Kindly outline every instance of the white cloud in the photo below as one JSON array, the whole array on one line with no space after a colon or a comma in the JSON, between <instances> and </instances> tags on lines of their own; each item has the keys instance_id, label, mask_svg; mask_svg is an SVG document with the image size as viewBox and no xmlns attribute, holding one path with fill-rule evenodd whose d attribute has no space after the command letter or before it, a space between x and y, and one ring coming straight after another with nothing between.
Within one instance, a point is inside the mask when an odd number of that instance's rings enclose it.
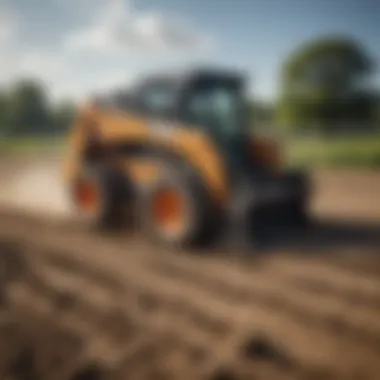
<instances>
[{"instance_id":1,"label":"white cloud","mask_svg":"<svg viewBox=\"0 0 380 380\"><path fill-rule=\"evenodd\" d=\"M19 69L23 73L31 75L39 75L42 73L46 76L51 77L60 75L61 72L65 70L66 66L64 61L61 57L47 53L48 52L35 52L25 53L23 56L22 62L20 62Z\"/></svg>"},{"instance_id":2,"label":"white cloud","mask_svg":"<svg viewBox=\"0 0 380 380\"><path fill-rule=\"evenodd\" d=\"M16 16L14 12L7 8L0 6L0 46L4 47L4 46L9 44L16 34L18 27L18 21Z\"/></svg>"},{"instance_id":3,"label":"white cloud","mask_svg":"<svg viewBox=\"0 0 380 380\"><path fill-rule=\"evenodd\" d=\"M109 51L113 50L122 52L130 49L149 50L147 51L162 49L191 50L206 46L211 42L210 38L195 32L189 27L185 25L183 21L180 23L165 17L161 14L157 13L142 13L137 11L133 8L131 3L126 3L121 0L110 0L94 21L93 25L73 33L68 36L65 43L69 50L82 50Z\"/></svg>"},{"instance_id":4,"label":"white cloud","mask_svg":"<svg viewBox=\"0 0 380 380\"><path fill-rule=\"evenodd\" d=\"M27 53L18 51L14 51L9 53L6 60L0 63L0 69L2 73L0 80L0 84L7 86L8 85L21 78L37 78L43 80L44 83L50 87L54 88L56 84L59 84L60 76L67 68L64 61L60 58L43 51Z\"/></svg>"},{"instance_id":5,"label":"white cloud","mask_svg":"<svg viewBox=\"0 0 380 380\"><path fill-rule=\"evenodd\" d=\"M59 99L67 97L77 100L83 100L95 93L99 94L114 90L116 88L124 87L132 81L134 72L129 70L124 67L110 70L104 70L100 76L98 71L92 72L88 72L88 75L83 75L80 80L77 80L78 76L77 75L78 71L77 66L71 66L66 69L59 78L55 79L55 84L59 84L59 85L53 95L54 99Z\"/></svg>"},{"instance_id":6,"label":"white cloud","mask_svg":"<svg viewBox=\"0 0 380 380\"><path fill-rule=\"evenodd\" d=\"M22 34L30 25L27 13L21 18L15 9L5 9L0 6L0 85L6 85L21 77L35 77L45 81L55 99L67 96L82 99L94 92L100 92L126 85L143 70L168 64L185 63L190 59L194 59L199 51L193 52L208 43L209 39L194 32L183 24L157 13L142 13L135 10L131 3L126 3L121 0L79 0L75 3L70 1L54 0L65 8L65 12L77 11L80 2L84 28L77 30L70 28L56 35L50 28L46 33L51 33L50 39L55 38L53 45L39 44L37 40L32 41ZM159 54L166 49L173 49L169 54ZM93 19L91 25L86 26L88 18ZM50 14L45 17L58 17L58 14ZM190 54L175 54L181 50ZM89 9L83 13L84 8Z\"/></svg>"},{"instance_id":7,"label":"white cloud","mask_svg":"<svg viewBox=\"0 0 380 380\"><path fill-rule=\"evenodd\" d=\"M6 85L12 82L13 80L22 76L35 76L44 78L48 78L58 74L59 70L63 68L63 61L57 56L48 51L42 51L35 46L30 46L26 47L22 45L20 33L21 19L20 15L13 9L0 6L0 54L1 58L0 63L0 84Z\"/></svg>"},{"instance_id":8,"label":"white cloud","mask_svg":"<svg viewBox=\"0 0 380 380\"><path fill-rule=\"evenodd\" d=\"M15 70L15 67L18 63L20 54L14 47L14 43L16 39L19 25L17 16L14 11L4 6L0 6L0 70L1 74L0 79L0 84L6 83L13 74Z\"/></svg>"}]
</instances>

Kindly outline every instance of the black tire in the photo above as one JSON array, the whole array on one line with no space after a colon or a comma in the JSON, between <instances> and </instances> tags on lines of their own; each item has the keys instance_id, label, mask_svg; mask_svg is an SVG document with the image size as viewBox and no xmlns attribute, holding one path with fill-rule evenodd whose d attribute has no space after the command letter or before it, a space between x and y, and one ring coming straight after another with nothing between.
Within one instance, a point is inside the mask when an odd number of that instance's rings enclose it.
<instances>
[{"instance_id":1,"label":"black tire","mask_svg":"<svg viewBox=\"0 0 380 380\"><path fill-rule=\"evenodd\" d=\"M312 223L311 214L308 208L307 200L305 199L300 199L295 202L293 207L294 223L295 227L303 229L306 228L310 227Z\"/></svg>"},{"instance_id":2,"label":"black tire","mask_svg":"<svg viewBox=\"0 0 380 380\"><path fill-rule=\"evenodd\" d=\"M300 189L300 193L298 197L290 201L290 209L292 225L297 228L306 228L310 226L312 221L311 214L309 208L309 203L311 196L311 192L312 186L310 177L305 173L307 172L297 171L287 173L285 177L288 184L293 185L295 189Z\"/></svg>"},{"instance_id":3,"label":"black tire","mask_svg":"<svg viewBox=\"0 0 380 380\"><path fill-rule=\"evenodd\" d=\"M133 194L133 189L131 183L126 175L106 166L100 166L94 167L88 167L84 170L83 179L92 181L96 187L100 198L100 205L96 212L88 214L78 209L79 216L92 226L101 229L108 229L117 228L123 226L127 219L126 211L128 203L132 202Z\"/></svg>"},{"instance_id":4,"label":"black tire","mask_svg":"<svg viewBox=\"0 0 380 380\"><path fill-rule=\"evenodd\" d=\"M140 190L137 204L138 216L142 233L150 240L163 246L179 248L200 248L208 246L214 242L218 235L221 219L218 215L217 209L214 202L200 177L192 170L187 167L180 167L169 162L164 162L165 167L164 174L154 183L147 188ZM185 225L181 231L172 235L166 234L152 213L154 197L162 190L168 188L173 189L180 194L186 206Z\"/></svg>"}]
</instances>

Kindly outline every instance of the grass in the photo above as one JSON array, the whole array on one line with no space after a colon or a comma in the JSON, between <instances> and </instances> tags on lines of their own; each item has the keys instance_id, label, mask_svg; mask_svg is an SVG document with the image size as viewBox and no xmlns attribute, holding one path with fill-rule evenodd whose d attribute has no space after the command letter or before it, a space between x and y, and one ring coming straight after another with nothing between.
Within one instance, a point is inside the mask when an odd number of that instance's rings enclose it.
<instances>
[{"instance_id":1,"label":"grass","mask_svg":"<svg viewBox=\"0 0 380 380\"><path fill-rule=\"evenodd\" d=\"M292 166L325 167L353 167L380 168L380 133L367 136L347 137L341 137L332 139L310 138L294 138L286 141L285 146L287 165ZM60 151L64 148L65 140L62 136L55 136L53 137L0 138L0 153L11 154L40 153Z\"/></svg>"},{"instance_id":2,"label":"grass","mask_svg":"<svg viewBox=\"0 0 380 380\"><path fill-rule=\"evenodd\" d=\"M287 153L287 160L290 166L294 166L303 165L311 167L355 167L380 168L380 134L374 134L368 136L342 137L331 139L310 138L308 139L295 139L288 141L285 148Z\"/></svg>"},{"instance_id":3,"label":"grass","mask_svg":"<svg viewBox=\"0 0 380 380\"><path fill-rule=\"evenodd\" d=\"M7 138L0 138L0 153L7 154L14 154L35 153L52 152L61 150L64 146L65 141L63 137L59 136L51 136L47 137L29 137Z\"/></svg>"}]
</instances>

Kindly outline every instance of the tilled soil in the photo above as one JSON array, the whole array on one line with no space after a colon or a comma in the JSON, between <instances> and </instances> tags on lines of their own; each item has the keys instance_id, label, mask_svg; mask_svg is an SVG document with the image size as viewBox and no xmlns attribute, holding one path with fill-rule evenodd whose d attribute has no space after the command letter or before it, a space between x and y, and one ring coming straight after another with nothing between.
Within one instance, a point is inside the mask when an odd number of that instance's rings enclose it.
<instances>
[{"instance_id":1,"label":"tilled soil","mask_svg":"<svg viewBox=\"0 0 380 380\"><path fill-rule=\"evenodd\" d=\"M164 252L126 231L113 235L99 234L70 219L58 170L59 159L45 156L39 158L21 157L16 160L1 158L0 169L0 379L8 380L189 379L229 380L234 379L308 379L312 380L325 379L376 380L380 378L380 276L380 173L330 171L315 173L316 194L313 208L316 215L347 220L321 223L302 235L276 238L277 247L248 256L238 255L232 246L223 251L217 247L213 252Z\"/></svg>"},{"instance_id":2,"label":"tilled soil","mask_svg":"<svg viewBox=\"0 0 380 380\"><path fill-rule=\"evenodd\" d=\"M208 379L217 380L246 379L375 380L380 378L380 246L376 232L365 235L359 245L351 244L338 248L326 245L323 254L276 251L247 258L230 258L226 255L194 255L188 252L166 252L152 247L135 236L109 235L92 232L72 221L48 221L39 217L2 211L0 215L1 304L0 319L0 379L65 380L130 379ZM315 233L326 234L326 229Z\"/></svg>"}]
</instances>

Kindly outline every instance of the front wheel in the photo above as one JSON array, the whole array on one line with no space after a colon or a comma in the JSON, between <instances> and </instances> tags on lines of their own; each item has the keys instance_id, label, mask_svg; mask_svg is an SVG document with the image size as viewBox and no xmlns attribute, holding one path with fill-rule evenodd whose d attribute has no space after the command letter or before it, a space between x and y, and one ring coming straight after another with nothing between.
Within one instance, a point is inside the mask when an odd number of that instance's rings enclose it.
<instances>
[{"instance_id":1,"label":"front wheel","mask_svg":"<svg viewBox=\"0 0 380 380\"><path fill-rule=\"evenodd\" d=\"M166 175L162 176L158 181L141 191L138 204L138 211L142 233L152 241L159 244L178 248L187 248L198 247L208 245L215 239L219 230L218 225L220 219L216 218L216 212L213 201L210 197L208 192L199 178L195 176L191 176L173 168L167 168Z\"/></svg>"}]
</instances>

